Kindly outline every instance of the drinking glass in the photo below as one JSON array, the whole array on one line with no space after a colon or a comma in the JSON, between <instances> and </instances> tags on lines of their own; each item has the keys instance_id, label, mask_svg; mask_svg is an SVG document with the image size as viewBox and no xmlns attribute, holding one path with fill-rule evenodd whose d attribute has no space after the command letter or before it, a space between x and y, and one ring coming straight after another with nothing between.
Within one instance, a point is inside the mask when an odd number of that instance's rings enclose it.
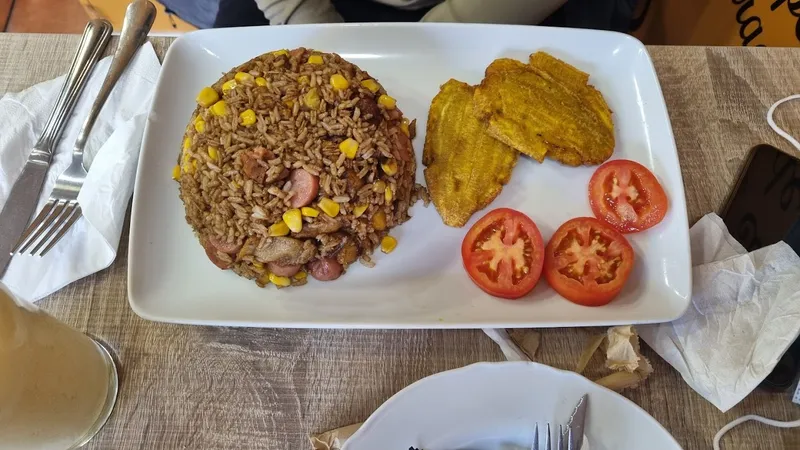
<instances>
[{"instance_id":1,"label":"drinking glass","mask_svg":"<svg viewBox=\"0 0 800 450\"><path fill-rule=\"evenodd\" d=\"M87 443L104 425L111 413L117 397L118 381L116 366L108 350L97 341L57 320L33 305L16 298L0 283L0 450L60 450L77 448Z\"/></svg>"}]
</instances>

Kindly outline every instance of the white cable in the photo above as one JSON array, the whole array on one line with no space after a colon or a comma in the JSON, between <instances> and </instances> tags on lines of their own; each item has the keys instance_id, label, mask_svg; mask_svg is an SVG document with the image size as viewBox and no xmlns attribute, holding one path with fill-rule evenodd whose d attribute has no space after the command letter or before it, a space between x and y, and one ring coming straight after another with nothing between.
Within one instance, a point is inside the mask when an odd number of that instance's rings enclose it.
<instances>
[{"instance_id":1,"label":"white cable","mask_svg":"<svg viewBox=\"0 0 800 450\"><path fill-rule=\"evenodd\" d=\"M767 115L767 121L771 128L778 134L789 142L800 152L800 142L799 142L776 124L774 121L773 116L775 109L780 105L786 102L791 100L800 99L800 94L795 94L780 100L773 104L769 109Z\"/></svg>"},{"instance_id":2,"label":"white cable","mask_svg":"<svg viewBox=\"0 0 800 450\"><path fill-rule=\"evenodd\" d=\"M720 450L720 442L722 437L733 428L747 421L751 420L763 423L770 426L781 428L795 428L800 427L800 420L785 422L766 418L756 415L747 415L732 421L719 430L715 436L713 442L713 450Z\"/></svg>"}]
</instances>

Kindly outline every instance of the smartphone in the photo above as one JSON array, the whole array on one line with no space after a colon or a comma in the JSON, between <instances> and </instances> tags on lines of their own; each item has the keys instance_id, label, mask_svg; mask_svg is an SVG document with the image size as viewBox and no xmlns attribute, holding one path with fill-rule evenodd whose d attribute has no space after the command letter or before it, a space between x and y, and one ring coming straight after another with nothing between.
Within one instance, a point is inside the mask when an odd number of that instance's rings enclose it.
<instances>
[{"instance_id":1,"label":"smartphone","mask_svg":"<svg viewBox=\"0 0 800 450\"><path fill-rule=\"evenodd\" d=\"M749 252L778 242L782 240L788 243L796 253L800 254L800 159L769 145L763 144L752 148L736 183L727 200L721 216L729 231ZM772 390L784 390L790 388L800 371L800 338L790 348L767 379L762 383L762 387Z\"/></svg>"}]
</instances>

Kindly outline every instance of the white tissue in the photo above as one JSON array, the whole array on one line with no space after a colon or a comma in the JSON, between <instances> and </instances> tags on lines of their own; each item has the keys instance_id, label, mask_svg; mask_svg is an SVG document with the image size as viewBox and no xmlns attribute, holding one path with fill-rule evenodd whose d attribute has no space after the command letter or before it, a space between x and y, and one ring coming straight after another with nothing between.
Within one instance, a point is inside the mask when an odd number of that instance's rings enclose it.
<instances>
[{"instance_id":1,"label":"white tissue","mask_svg":"<svg viewBox=\"0 0 800 450\"><path fill-rule=\"evenodd\" d=\"M46 256L41 258L27 255L15 255L2 281L17 297L30 301L35 301L79 279L108 267L115 259L126 212L132 190L143 130L152 96L160 70L160 64L151 44L147 42L137 53L109 97L96 122L84 150L89 173L78 199L84 215ZM0 134L0 209L6 201L13 183L19 177L26 160L52 109L64 80L62 76L31 87L17 94L8 94L0 98L0 123L4 123L4 132ZM52 191L56 178L70 165L72 148L80 128L104 79L110 63L110 56L98 63L62 135L45 182L36 212L40 211Z\"/></svg>"},{"instance_id":2,"label":"white tissue","mask_svg":"<svg viewBox=\"0 0 800 450\"><path fill-rule=\"evenodd\" d=\"M800 332L800 259L788 244L783 242L749 253L730 235L720 217L712 213L702 218L690 231L693 267L693 291L691 306L680 319L669 323L637 327L641 338L680 373L691 387L723 412L737 404L765 379Z\"/></svg>"}]
</instances>

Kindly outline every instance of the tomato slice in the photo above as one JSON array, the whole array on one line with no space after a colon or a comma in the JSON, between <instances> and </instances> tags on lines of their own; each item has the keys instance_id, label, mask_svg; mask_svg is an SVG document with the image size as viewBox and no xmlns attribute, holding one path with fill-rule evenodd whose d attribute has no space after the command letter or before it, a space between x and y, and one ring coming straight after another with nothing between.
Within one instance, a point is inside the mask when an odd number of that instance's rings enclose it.
<instances>
[{"instance_id":1,"label":"tomato slice","mask_svg":"<svg viewBox=\"0 0 800 450\"><path fill-rule=\"evenodd\" d=\"M545 251L544 270L545 277L550 285L563 297L575 303L588 306L601 306L608 303L619 294L629 276L634 263L634 251L624 236L607 224L594 218L574 218L561 225L548 243Z\"/></svg>"},{"instance_id":2,"label":"tomato slice","mask_svg":"<svg viewBox=\"0 0 800 450\"><path fill-rule=\"evenodd\" d=\"M537 226L530 218L518 211L506 208L501 208L489 212L472 227L464 238L461 251L464 266L469 276L476 285L486 292L494 296L509 299L517 299L529 293L536 285L541 275L544 256L544 247L542 238Z\"/></svg>"},{"instance_id":3,"label":"tomato slice","mask_svg":"<svg viewBox=\"0 0 800 450\"><path fill-rule=\"evenodd\" d=\"M589 183L589 200L594 214L597 218L605 221L621 232L626 233L643 231L654 226L663 220L668 208L668 201L665 191L651 171L639 163L628 160L613 160L603 164L596 170Z\"/></svg>"}]
</instances>

